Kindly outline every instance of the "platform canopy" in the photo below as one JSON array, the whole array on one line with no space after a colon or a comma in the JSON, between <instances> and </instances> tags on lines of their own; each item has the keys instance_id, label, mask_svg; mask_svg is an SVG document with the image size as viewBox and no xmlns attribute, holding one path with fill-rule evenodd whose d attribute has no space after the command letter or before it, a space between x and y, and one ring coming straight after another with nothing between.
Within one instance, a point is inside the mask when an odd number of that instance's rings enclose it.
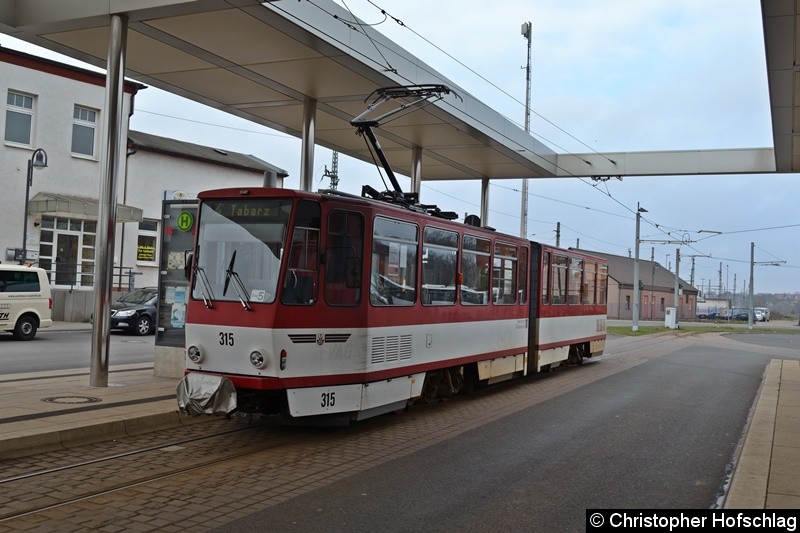
<instances>
[{"instance_id":1,"label":"platform canopy","mask_svg":"<svg viewBox=\"0 0 800 533\"><path fill-rule=\"evenodd\" d=\"M378 87L415 84L447 84L461 99L451 95L436 103L394 120L376 131L394 169L410 176L414 146L422 149L422 174L425 179L459 179L555 176L555 153L543 144L371 28L344 24L353 17L330 0L260 2L252 0L125 0L95 1L75 0L0 0L0 31L105 69L109 39L109 21L112 13L128 16L126 76L297 137L302 133L305 100L316 100L315 143L362 160L373 161L365 144L348 121L366 109L365 98Z\"/></svg>"},{"instance_id":2,"label":"platform canopy","mask_svg":"<svg viewBox=\"0 0 800 533\"><path fill-rule=\"evenodd\" d=\"M365 109L365 98L378 87L415 84L445 84L458 93L384 125L376 131L392 167L401 174L412 175L412 169L421 162L421 180L441 180L525 178L560 176L702 174L773 171L777 169L784 172L797 171L800 149L795 148L793 121L798 121L791 95L798 94L792 62L797 45L795 1L762 0L776 148L738 151L733 166L726 150L671 152L665 157L650 157L658 152L614 154L559 154L369 26L345 23L353 16L332 0L273 0L0 0L0 31L105 69L109 40L109 22L112 15L126 15L128 22L126 76L300 138L309 101L315 104L315 143L365 161L373 161L363 139L356 136L349 121Z\"/></svg>"}]
</instances>

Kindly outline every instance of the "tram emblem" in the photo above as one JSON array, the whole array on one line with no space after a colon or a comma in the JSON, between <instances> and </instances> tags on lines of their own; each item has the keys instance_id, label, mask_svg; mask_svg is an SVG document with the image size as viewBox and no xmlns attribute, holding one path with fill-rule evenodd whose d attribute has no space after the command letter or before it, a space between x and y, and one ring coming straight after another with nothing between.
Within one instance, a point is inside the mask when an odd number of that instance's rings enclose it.
<instances>
[{"instance_id":1,"label":"tram emblem","mask_svg":"<svg viewBox=\"0 0 800 533\"><path fill-rule=\"evenodd\" d=\"M317 345L322 346L325 342L325 335L322 333L318 333L316 336L316 341Z\"/></svg>"}]
</instances>

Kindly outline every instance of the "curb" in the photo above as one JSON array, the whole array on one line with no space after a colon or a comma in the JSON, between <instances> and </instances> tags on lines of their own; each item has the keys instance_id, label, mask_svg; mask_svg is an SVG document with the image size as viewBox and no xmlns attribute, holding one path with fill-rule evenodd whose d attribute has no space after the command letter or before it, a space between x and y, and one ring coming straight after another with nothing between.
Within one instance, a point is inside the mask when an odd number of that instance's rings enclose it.
<instances>
[{"instance_id":1,"label":"curb","mask_svg":"<svg viewBox=\"0 0 800 533\"><path fill-rule=\"evenodd\" d=\"M58 451L73 447L112 440L201 423L218 419L214 417L191 417L176 411L165 412L106 422L12 438L5 440L0 440L0 460L14 459L47 452Z\"/></svg>"}]
</instances>

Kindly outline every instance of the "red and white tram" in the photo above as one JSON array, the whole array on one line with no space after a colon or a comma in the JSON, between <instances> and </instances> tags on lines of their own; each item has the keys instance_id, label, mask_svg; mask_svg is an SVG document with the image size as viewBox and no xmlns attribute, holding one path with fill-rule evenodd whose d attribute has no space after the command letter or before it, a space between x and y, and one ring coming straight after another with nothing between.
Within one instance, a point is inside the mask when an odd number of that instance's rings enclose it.
<instances>
[{"instance_id":1,"label":"red and white tram","mask_svg":"<svg viewBox=\"0 0 800 533\"><path fill-rule=\"evenodd\" d=\"M278 189L249 188L208 191L201 194L191 293L186 322L187 374L178 386L180 407L191 413L278 413L298 417L337 414L355 420L402 408L415 398L457 393L462 389L521 376L601 353L605 342L607 268L602 259L455 222L380 201L334 193L310 193Z\"/></svg>"},{"instance_id":2,"label":"red and white tram","mask_svg":"<svg viewBox=\"0 0 800 533\"><path fill-rule=\"evenodd\" d=\"M539 244L476 226L452 222L456 215L418 203L416 195L403 193L372 130L388 117L453 92L441 85L379 88L367 111L350 122L370 142L395 190L384 194L365 186L361 197L334 192L314 193L262 188L223 189L200 193L199 224L193 257L189 262L192 284L186 319L187 373L177 387L179 407L190 414L243 412L309 417L324 415L356 420L402 408L417 397L432 398L582 360L602 352L605 344L607 267L600 258ZM374 119L367 118L383 101L403 99L399 107Z\"/></svg>"}]
</instances>

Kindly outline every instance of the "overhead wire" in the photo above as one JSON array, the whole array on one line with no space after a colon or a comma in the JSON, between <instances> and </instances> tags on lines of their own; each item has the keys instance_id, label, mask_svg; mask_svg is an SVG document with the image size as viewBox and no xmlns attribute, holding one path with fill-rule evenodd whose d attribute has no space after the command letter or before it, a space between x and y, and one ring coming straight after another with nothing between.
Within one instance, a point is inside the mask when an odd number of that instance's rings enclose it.
<instances>
[{"instance_id":1,"label":"overhead wire","mask_svg":"<svg viewBox=\"0 0 800 533\"><path fill-rule=\"evenodd\" d=\"M390 14L383 8L371 0L366 0L383 14L388 16L400 26L409 30L415 35L442 53L503 94L524 107L527 105L493 82L464 63L412 28L407 25L400 19ZM539 113L534 110L530 109L531 112L570 137L593 152L609 161L614 165L616 162L593 148ZM564 150L569 153L570 151Z\"/></svg>"}]
</instances>

